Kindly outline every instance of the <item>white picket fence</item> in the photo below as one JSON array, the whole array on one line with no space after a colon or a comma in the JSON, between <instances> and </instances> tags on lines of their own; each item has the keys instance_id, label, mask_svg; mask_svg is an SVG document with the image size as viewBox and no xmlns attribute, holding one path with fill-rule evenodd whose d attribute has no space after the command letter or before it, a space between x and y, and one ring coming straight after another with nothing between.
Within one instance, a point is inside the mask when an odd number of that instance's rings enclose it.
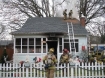
<instances>
[{"instance_id":1,"label":"white picket fence","mask_svg":"<svg viewBox=\"0 0 105 78\"><path fill-rule=\"evenodd\" d=\"M95 63L96 64L92 63L93 64L89 63L82 63L79 65L68 65L70 64L62 66L61 64L61 66L57 65L55 70L54 77L55 78L105 78L105 65L104 67L103 63L99 64ZM0 78L45 78L46 71L45 70L43 65L39 64L28 63L24 63L22 67L20 64L12 63L14 64L9 63L7 64L2 66L0 63Z\"/></svg>"}]
</instances>

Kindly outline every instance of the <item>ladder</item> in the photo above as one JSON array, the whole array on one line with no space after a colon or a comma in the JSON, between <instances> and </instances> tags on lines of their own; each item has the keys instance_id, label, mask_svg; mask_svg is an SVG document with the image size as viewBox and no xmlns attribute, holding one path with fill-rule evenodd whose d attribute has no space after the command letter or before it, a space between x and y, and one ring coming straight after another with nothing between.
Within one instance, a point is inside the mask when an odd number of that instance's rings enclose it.
<instances>
[{"instance_id":1,"label":"ladder","mask_svg":"<svg viewBox=\"0 0 105 78\"><path fill-rule=\"evenodd\" d=\"M70 52L74 55L76 54L75 41L74 35L74 31L72 22L70 23L67 22L68 31L69 43Z\"/></svg>"}]
</instances>

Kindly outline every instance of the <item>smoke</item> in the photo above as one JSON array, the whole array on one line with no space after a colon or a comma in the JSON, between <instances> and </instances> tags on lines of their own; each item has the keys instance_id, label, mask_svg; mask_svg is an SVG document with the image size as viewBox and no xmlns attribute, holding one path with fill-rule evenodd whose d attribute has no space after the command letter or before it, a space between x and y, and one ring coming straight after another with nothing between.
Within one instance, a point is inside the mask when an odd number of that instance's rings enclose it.
<instances>
[{"instance_id":1,"label":"smoke","mask_svg":"<svg viewBox=\"0 0 105 78\"><path fill-rule=\"evenodd\" d=\"M62 1L64 0L55 0L55 10L56 12L55 16L58 17L63 17L63 12L66 8L67 10L67 15L71 9L72 11L73 9L73 18L75 18L79 20L79 16L78 11L76 5L78 0L65 0L65 2Z\"/></svg>"}]
</instances>

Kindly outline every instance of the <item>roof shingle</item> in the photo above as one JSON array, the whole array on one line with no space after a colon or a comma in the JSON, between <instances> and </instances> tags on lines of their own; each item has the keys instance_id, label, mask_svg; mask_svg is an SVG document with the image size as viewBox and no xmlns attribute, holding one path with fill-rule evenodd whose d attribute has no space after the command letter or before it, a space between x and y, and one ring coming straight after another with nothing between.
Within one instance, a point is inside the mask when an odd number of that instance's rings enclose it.
<instances>
[{"instance_id":1,"label":"roof shingle","mask_svg":"<svg viewBox=\"0 0 105 78\"><path fill-rule=\"evenodd\" d=\"M22 29L21 27L18 31L12 32L13 35L18 34L31 34L46 33L67 33L67 29L68 31L67 26L67 22L65 22L62 18L58 17L42 17L44 18L38 17L34 17L36 18L29 18L26 22L22 27ZM79 35L86 35L87 33L86 29L85 28L81 26L79 22L75 22L77 23L73 23L74 33L74 34Z\"/></svg>"}]
</instances>

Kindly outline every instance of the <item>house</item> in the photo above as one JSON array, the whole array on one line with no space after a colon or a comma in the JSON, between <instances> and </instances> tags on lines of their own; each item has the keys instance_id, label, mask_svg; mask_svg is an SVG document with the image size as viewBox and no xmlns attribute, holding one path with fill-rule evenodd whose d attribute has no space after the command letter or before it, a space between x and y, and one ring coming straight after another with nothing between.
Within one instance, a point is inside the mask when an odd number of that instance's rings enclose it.
<instances>
[{"instance_id":1,"label":"house","mask_svg":"<svg viewBox=\"0 0 105 78\"><path fill-rule=\"evenodd\" d=\"M69 39L68 34L67 21L68 23L72 22L74 30L75 39L75 43L76 53L75 55L77 55L81 54L82 50L82 47L84 47L86 51L87 49L87 36L88 34L84 26L82 26L84 23L84 21L82 17L80 22L79 20L78 20L74 18L75 19L69 19L65 20L64 21L62 17L37 17L33 18L29 18L23 26L18 30L11 33L13 36L14 34L14 52L13 59L14 57L14 62L24 61L27 60L31 62L33 62L33 58L35 57L39 57L41 58L48 52L49 48L53 47L55 50L54 54L55 54L58 60L59 60L60 56L62 53L63 48L67 48L69 51Z\"/></svg>"},{"instance_id":2,"label":"house","mask_svg":"<svg viewBox=\"0 0 105 78\"><path fill-rule=\"evenodd\" d=\"M14 58L12 58L14 53L13 52L13 40L0 40L0 62L1 60L2 55L3 57L4 48L6 48L6 52L8 56L8 60L12 60Z\"/></svg>"}]
</instances>

